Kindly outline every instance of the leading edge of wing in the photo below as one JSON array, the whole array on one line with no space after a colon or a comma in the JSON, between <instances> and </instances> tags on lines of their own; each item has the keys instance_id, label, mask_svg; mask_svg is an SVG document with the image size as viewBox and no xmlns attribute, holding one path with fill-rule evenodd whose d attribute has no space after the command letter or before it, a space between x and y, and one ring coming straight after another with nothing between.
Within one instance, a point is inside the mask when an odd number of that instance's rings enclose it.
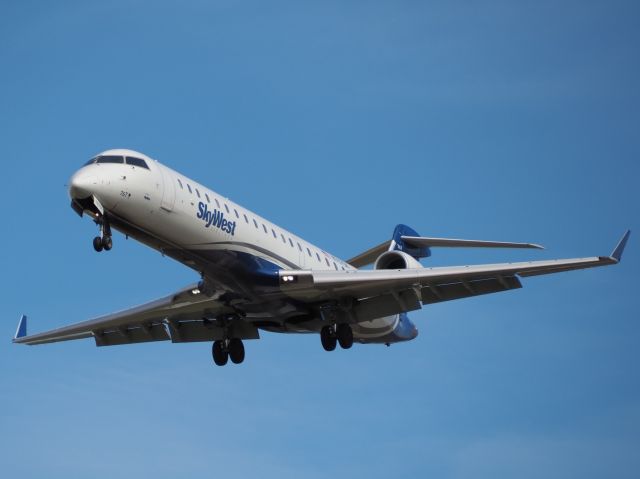
<instances>
[{"instance_id":1,"label":"leading edge of wing","mask_svg":"<svg viewBox=\"0 0 640 479\"><path fill-rule=\"evenodd\" d=\"M340 272L334 271L283 271L280 275L281 290L295 294L330 292L333 295L355 295L361 297L401 288L442 284L448 281L457 281L478 278L494 277L506 275L518 275L524 277L617 264L620 259L630 233L626 232L610 256L604 256L509 263L396 270L364 270Z\"/></svg>"}]
</instances>

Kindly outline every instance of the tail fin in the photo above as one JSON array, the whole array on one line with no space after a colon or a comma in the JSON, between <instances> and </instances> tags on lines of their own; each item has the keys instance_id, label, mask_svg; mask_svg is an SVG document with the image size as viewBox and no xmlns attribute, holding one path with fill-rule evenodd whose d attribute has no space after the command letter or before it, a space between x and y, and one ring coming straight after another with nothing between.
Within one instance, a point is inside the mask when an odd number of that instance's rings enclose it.
<instances>
[{"instance_id":1,"label":"tail fin","mask_svg":"<svg viewBox=\"0 0 640 479\"><path fill-rule=\"evenodd\" d=\"M390 251L395 250L404 252L415 258L417 260L431 256L430 248L426 245L417 244L407 240L407 238L419 238L420 236L417 232L407 225L402 224L398 224L394 230L393 236L388 249Z\"/></svg>"}]
</instances>

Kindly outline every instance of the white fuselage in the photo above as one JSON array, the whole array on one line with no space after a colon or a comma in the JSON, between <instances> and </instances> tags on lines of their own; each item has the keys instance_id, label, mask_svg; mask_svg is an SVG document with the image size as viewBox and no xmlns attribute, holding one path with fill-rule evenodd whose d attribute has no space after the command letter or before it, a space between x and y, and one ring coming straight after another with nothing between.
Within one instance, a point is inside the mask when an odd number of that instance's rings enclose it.
<instances>
[{"instance_id":1,"label":"white fuselage","mask_svg":"<svg viewBox=\"0 0 640 479\"><path fill-rule=\"evenodd\" d=\"M354 270L352 266L345 262L197 182L139 153L128 150L111 150L102 154L133 156L143 159L148 168L127 164L97 163L88 164L76 172L70 181L72 199L90 193L96 202L113 221L113 227L174 258L197 271L211 282L216 289L246 293L254 288L238 277L253 270L262 276L281 269L332 270ZM354 337L360 342L386 342L398 324L399 315L364 322L354 326ZM296 332L306 331L304 326Z\"/></svg>"}]
</instances>

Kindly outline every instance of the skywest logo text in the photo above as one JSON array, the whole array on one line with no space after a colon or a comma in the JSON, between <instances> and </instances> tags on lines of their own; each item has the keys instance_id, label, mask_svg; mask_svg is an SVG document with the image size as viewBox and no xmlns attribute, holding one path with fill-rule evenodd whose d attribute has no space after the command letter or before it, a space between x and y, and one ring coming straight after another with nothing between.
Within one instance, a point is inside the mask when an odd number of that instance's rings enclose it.
<instances>
[{"instance_id":1,"label":"skywest logo text","mask_svg":"<svg viewBox=\"0 0 640 479\"><path fill-rule=\"evenodd\" d=\"M207 205L199 201L198 208L197 218L202 219L205 223L205 227L209 228L212 225L220 229L222 231L234 235L236 226L236 222L225 219L224 214L216 209L209 210Z\"/></svg>"}]
</instances>

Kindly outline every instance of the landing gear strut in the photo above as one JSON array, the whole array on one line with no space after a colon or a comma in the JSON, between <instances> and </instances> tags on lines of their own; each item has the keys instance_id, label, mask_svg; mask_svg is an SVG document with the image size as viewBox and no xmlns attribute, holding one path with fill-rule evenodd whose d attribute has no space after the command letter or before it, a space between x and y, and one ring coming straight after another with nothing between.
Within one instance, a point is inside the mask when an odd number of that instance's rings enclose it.
<instances>
[{"instance_id":1,"label":"landing gear strut","mask_svg":"<svg viewBox=\"0 0 640 479\"><path fill-rule=\"evenodd\" d=\"M340 344L341 348L348 349L352 347L353 343L353 332L351 326L345 323L341 323L335 326L333 325L328 325L323 327L320 332L320 337L323 348L327 351L331 351L335 350L338 343Z\"/></svg>"},{"instance_id":2,"label":"landing gear strut","mask_svg":"<svg viewBox=\"0 0 640 479\"><path fill-rule=\"evenodd\" d=\"M241 339L234 338L232 339L218 340L214 341L212 348L212 354L214 363L219 366L225 366L230 358L234 364L239 364L243 362L245 357L245 351L243 343Z\"/></svg>"},{"instance_id":3,"label":"landing gear strut","mask_svg":"<svg viewBox=\"0 0 640 479\"><path fill-rule=\"evenodd\" d=\"M106 217L103 216L99 221L99 223L101 230L101 236L96 236L93 240L93 246L96 252L100 252L103 250L108 251L112 249L113 244L111 230L110 225Z\"/></svg>"}]
</instances>

